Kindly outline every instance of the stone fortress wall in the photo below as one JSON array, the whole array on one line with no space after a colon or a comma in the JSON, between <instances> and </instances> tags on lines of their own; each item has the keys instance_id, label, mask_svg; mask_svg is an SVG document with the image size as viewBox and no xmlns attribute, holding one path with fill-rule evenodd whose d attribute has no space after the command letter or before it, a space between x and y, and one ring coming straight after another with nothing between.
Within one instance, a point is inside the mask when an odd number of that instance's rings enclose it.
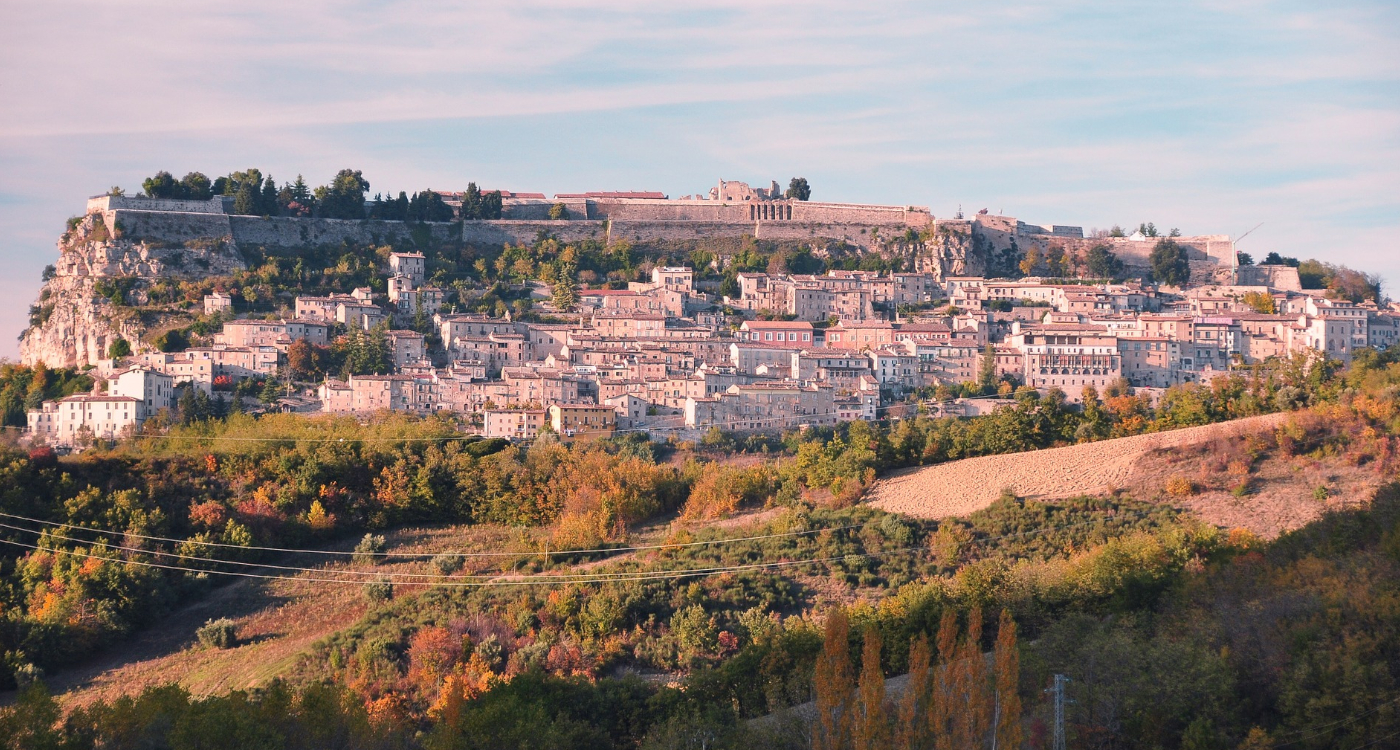
<instances>
[{"instance_id":1,"label":"stone fortress wall","mask_svg":"<svg viewBox=\"0 0 1400 750\"><path fill-rule=\"evenodd\" d=\"M1150 255L1156 244L1166 237L1130 238L1086 238L1079 227L1061 226L1044 227L1029 224L1006 216L979 214L970 219L973 230L993 252L1013 245L1022 253L1034 246L1043 252L1054 246L1059 246L1071 251L1085 251L1096 244L1106 244L1125 265L1136 268L1148 268ZM1170 238L1184 249L1193 266L1235 267L1236 261L1233 243L1228 235L1199 235Z\"/></svg>"},{"instance_id":2,"label":"stone fortress wall","mask_svg":"<svg viewBox=\"0 0 1400 750\"><path fill-rule=\"evenodd\" d=\"M1145 267L1158 238L1084 238L1081 227L1062 225L1034 225L1006 216L979 214L969 218L935 219L927 207L814 202L783 198L776 188L751 188L743 182L723 181L707 197L667 198L658 193L590 193L555 197L507 197L502 201L503 219L425 225L434 238L480 244L530 243L543 231L565 242L586 240L643 242L749 236L772 240L837 240L868 247L912 230L923 232L943 227L975 235L984 251L993 253L1014 246L1020 253L1035 246L1043 252L1056 245L1077 253L1103 242L1129 267ZM235 243L274 246L337 244L345 240L378 244L406 240L417 230L402 222L231 216L231 200L222 195L205 202L98 195L88 201L88 213L102 213L109 226L129 236L179 242L203 238L225 238ZM1235 269L1234 247L1227 235L1175 237L1195 267ZM559 220L548 219L554 205L563 204L566 215Z\"/></svg>"}]
</instances>

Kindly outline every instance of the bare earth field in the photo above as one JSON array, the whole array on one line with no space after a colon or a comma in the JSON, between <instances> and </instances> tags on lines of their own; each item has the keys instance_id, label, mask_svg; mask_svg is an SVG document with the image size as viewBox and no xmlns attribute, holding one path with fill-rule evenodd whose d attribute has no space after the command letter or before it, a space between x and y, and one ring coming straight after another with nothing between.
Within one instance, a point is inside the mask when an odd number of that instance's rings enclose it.
<instances>
[{"instance_id":1,"label":"bare earth field","mask_svg":"<svg viewBox=\"0 0 1400 750\"><path fill-rule=\"evenodd\" d=\"M1286 419L1287 414L1271 414L1216 424L1022 453L978 457L898 472L878 482L867 497L876 508L923 518L936 518L965 515L988 506L1006 489L1020 496L1047 499L1099 494L1132 487L1141 470L1140 461L1154 451L1195 445L1221 439L1237 439L1249 434L1272 429Z\"/></svg>"}]
</instances>

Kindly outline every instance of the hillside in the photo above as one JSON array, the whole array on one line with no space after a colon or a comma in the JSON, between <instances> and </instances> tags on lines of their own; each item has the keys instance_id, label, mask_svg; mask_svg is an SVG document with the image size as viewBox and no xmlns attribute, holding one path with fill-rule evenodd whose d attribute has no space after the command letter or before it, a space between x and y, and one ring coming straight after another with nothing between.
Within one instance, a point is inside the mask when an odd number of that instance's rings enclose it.
<instances>
[{"instance_id":1,"label":"hillside","mask_svg":"<svg viewBox=\"0 0 1400 750\"><path fill-rule=\"evenodd\" d=\"M87 213L73 218L57 243L59 258L46 273L20 344L23 363L78 368L106 358L113 343L124 339L136 353L149 348L155 335L173 327L203 335L218 325L201 317L202 296L216 290L234 294L235 315L290 315L296 294L347 294L358 285L384 292L381 269L390 250L426 254L428 279L447 290L446 309L467 310L487 299L486 312L497 312L490 304L508 293L495 284L518 284L539 277L539 262L553 261L563 245L574 247L579 278L623 288L653 264L686 264L718 283L721 273L767 268L771 255L800 256L811 262L804 272L865 264L918 268L938 275L978 272L985 264L967 231L917 233L875 223L798 223L765 227L747 222L494 219L415 221L379 218L373 209L362 220L289 215L275 203L257 209L273 215L228 214L229 200L190 201L103 196L90 200ZM529 248L530 270L524 272L513 257L510 273L496 273L497 261L509 247Z\"/></svg>"}]
</instances>

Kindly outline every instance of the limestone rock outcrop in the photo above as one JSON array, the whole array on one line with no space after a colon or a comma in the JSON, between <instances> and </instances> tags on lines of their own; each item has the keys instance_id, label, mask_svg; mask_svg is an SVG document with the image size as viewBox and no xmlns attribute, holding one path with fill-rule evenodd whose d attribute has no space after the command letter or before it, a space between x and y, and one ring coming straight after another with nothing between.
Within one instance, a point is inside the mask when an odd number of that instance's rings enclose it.
<instances>
[{"instance_id":1,"label":"limestone rock outcrop","mask_svg":"<svg viewBox=\"0 0 1400 750\"><path fill-rule=\"evenodd\" d=\"M119 337L137 343L149 325L135 309L112 303L114 287L126 300L141 301L152 283L162 279L195 279L228 274L244 268L244 260L230 237L208 237L181 243L124 238L120 222L109 212L92 212L75 223L58 242L60 257L46 276L33 310L31 325L21 336L21 360L28 365L43 362L51 367L81 367L105 358L109 345Z\"/></svg>"}]
</instances>

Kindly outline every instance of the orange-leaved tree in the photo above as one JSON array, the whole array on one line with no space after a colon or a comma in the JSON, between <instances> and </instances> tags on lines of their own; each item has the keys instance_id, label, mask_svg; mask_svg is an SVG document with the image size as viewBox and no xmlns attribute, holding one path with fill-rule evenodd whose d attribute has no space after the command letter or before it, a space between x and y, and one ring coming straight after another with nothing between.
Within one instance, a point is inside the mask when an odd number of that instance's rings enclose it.
<instances>
[{"instance_id":1,"label":"orange-leaved tree","mask_svg":"<svg viewBox=\"0 0 1400 750\"><path fill-rule=\"evenodd\" d=\"M993 742L993 750L1018 750L1023 742L1022 723L1022 708L1019 693L1019 656L1015 623L1009 611L1004 608L1001 613L995 650L995 683L996 699Z\"/></svg>"},{"instance_id":2,"label":"orange-leaved tree","mask_svg":"<svg viewBox=\"0 0 1400 750\"><path fill-rule=\"evenodd\" d=\"M885 691L884 674L881 664L882 641L877 625L871 624L864 630L864 646L862 654L862 666L858 689L858 703L854 718L854 750L885 750L889 747L890 733L889 721L885 707Z\"/></svg>"},{"instance_id":3,"label":"orange-leaved tree","mask_svg":"<svg viewBox=\"0 0 1400 750\"><path fill-rule=\"evenodd\" d=\"M853 724L852 717L855 706L855 684L849 650L849 621L843 608L838 606L827 613L823 646L815 667L815 683L817 718L812 737L812 750L845 750L851 746Z\"/></svg>"},{"instance_id":4,"label":"orange-leaved tree","mask_svg":"<svg viewBox=\"0 0 1400 750\"><path fill-rule=\"evenodd\" d=\"M900 706L894 733L894 747L900 750L921 750L930 746L931 732L931 713L933 709L933 672L932 657L927 636L921 633L910 645L908 680Z\"/></svg>"}]
</instances>

